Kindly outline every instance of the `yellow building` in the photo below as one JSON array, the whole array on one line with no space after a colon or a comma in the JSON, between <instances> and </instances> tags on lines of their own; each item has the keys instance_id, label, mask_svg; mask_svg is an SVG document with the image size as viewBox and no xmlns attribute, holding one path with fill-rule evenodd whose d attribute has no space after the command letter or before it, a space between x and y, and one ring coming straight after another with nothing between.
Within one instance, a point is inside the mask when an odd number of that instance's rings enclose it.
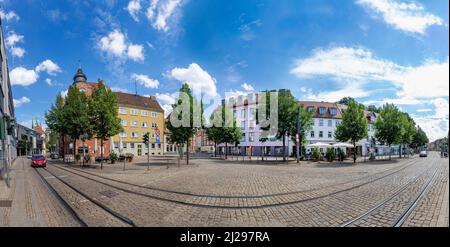
<instances>
[{"instance_id":1,"label":"yellow building","mask_svg":"<svg viewBox=\"0 0 450 247\"><path fill-rule=\"evenodd\" d=\"M143 141L143 136L146 132L150 134L150 155L164 155L164 111L154 96L146 97L137 95L118 92L115 92L119 108L119 115L124 131L118 135L111 138L111 150L119 154L131 153L137 156L143 156L147 155L147 148Z\"/></svg>"}]
</instances>

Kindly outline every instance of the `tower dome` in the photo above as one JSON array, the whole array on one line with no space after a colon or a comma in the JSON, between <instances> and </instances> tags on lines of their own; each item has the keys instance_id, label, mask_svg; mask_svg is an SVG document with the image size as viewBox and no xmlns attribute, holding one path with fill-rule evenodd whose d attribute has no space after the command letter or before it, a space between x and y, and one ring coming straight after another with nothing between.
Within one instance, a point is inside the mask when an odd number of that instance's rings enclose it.
<instances>
[{"instance_id":1,"label":"tower dome","mask_svg":"<svg viewBox=\"0 0 450 247\"><path fill-rule=\"evenodd\" d=\"M79 68L73 79L74 80L74 84L76 83L83 82L87 82L87 78L85 74L83 72L81 68Z\"/></svg>"}]
</instances>

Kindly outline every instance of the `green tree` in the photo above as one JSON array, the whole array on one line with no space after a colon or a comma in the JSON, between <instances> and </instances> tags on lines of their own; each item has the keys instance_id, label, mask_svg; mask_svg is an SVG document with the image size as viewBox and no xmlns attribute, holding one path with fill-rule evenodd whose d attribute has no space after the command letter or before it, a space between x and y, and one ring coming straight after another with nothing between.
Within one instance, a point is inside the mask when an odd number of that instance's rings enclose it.
<instances>
[{"instance_id":1,"label":"green tree","mask_svg":"<svg viewBox=\"0 0 450 247\"><path fill-rule=\"evenodd\" d=\"M363 109L365 109L365 106L363 104L359 103L358 104L357 102L354 98L350 97L345 97L343 98L336 103L344 105L349 106L350 103L352 102L357 103L359 107Z\"/></svg>"},{"instance_id":2,"label":"green tree","mask_svg":"<svg viewBox=\"0 0 450 247\"><path fill-rule=\"evenodd\" d=\"M337 126L335 133L335 138L341 142L345 142L349 141L353 144L354 148L353 155L353 160L356 164L356 142L362 139L368 135L368 122L366 117L364 113L364 109L359 106L361 105L354 101L350 101L347 109L342 116L342 120L341 124Z\"/></svg>"},{"instance_id":3,"label":"green tree","mask_svg":"<svg viewBox=\"0 0 450 247\"><path fill-rule=\"evenodd\" d=\"M209 133L212 133L212 138L216 139L217 143L225 143L225 159L229 158L228 157L228 144L233 144L237 146L242 138L243 133L241 129L237 124L236 120L234 119L230 108L226 104L222 104L220 108L217 113L211 115L210 119L213 124L209 129Z\"/></svg>"},{"instance_id":4,"label":"green tree","mask_svg":"<svg viewBox=\"0 0 450 247\"><path fill-rule=\"evenodd\" d=\"M296 120L298 109L298 105L295 99L290 90L283 89L278 91L278 132L274 133L276 138L282 140L283 146L283 160L286 161L286 137L295 137L296 131ZM271 104L270 97L270 93L266 91L266 106L266 115L270 117L270 111L274 111L276 108ZM265 127L260 128L264 130L269 130L272 126ZM259 114L259 112L256 113Z\"/></svg>"},{"instance_id":5,"label":"green tree","mask_svg":"<svg viewBox=\"0 0 450 247\"><path fill-rule=\"evenodd\" d=\"M302 145L306 145L307 143L307 138L303 138L312 130L313 123L314 125L313 118L313 113L306 110L302 105L298 106L297 107L297 111L299 111L300 117L300 130L298 134L299 134L299 144L300 154L301 156ZM296 142L297 127L295 122L295 129L291 130L292 136L292 141Z\"/></svg>"},{"instance_id":6,"label":"green tree","mask_svg":"<svg viewBox=\"0 0 450 247\"><path fill-rule=\"evenodd\" d=\"M203 118L200 114L204 111L201 108L202 104L197 102L192 93L192 91L186 82L179 91L180 92L179 97L175 104L172 105L173 111L170 116L170 120L167 125L167 129L171 132L170 139L171 142L176 143L180 146L186 143L186 164L189 165L189 147L192 139L195 134L198 130L202 128ZM180 157L182 156L182 152L180 152Z\"/></svg>"},{"instance_id":7,"label":"green tree","mask_svg":"<svg viewBox=\"0 0 450 247\"><path fill-rule=\"evenodd\" d=\"M68 129L66 123L65 125L66 118L65 120L64 107L64 100L60 93L57 95L55 104L52 104L51 108L50 109L45 115L45 120L49 130L53 133L57 133L61 138L62 136L63 154L63 160L65 163L65 137L68 133Z\"/></svg>"},{"instance_id":8,"label":"green tree","mask_svg":"<svg viewBox=\"0 0 450 247\"><path fill-rule=\"evenodd\" d=\"M402 122L403 117L400 111L392 104L385 104L382 108L379 116L374 123L375 132L375 136L378 141L389 146L390 148L392 144L397 144L402 142L403 131ZM389 159L391 159L391 150L389 153Z\"/></svg>"},{"instance_id":9,"label":"green tree","mask_svg":"<svg viewBox=\"0 0 450 247\"><path fill-rule=\"evenodd\" d=\"M46 145L47 147L49 152L54 152L55 150L54 148L56 147L58 139L58 133L54 132L50 130L47 134L48 134L48 142L47 140Z\"/></svg>"},{"instance_id":10,"label":"green tree","mask_svg":"<svg viewBox=\"0 0 450 247\"><path fill-rule=\"evenodd\" d=\"M379 108L374 105L370 105L366 107L366 110L369 111L377 113L380 113L380 108Z\"/></svg>"},{"instance_id":11,"label":"green tree","mask_svg":"<svg viewBox=\"0 0 450 247\"><path fill-rule=\"evenodd\" d=\"M411 147L415 133L417 132L414 120L406 113L402 113L401 121L402 129L401 143L403 144L403 149L406 149L407 147ZM402 150L400 148L400 159L402 155Z\"/></svg>"},{"instance_id":12,"label":"green tree","mask_svg":"<svg viewBox=\"0 0 450 247\"><path fill-rule=\"evenodd\" d=\"M222 142L221 128L214 126L210 126L212 127L206 128L206 132L208 139L214 142L215 150L215 158L217 155L217 144L223 143Z\"/></svg>"},{"instance_id":13,"label":"green tree","mask_svg":"<svg viewBox=\"0 0 450 247\"><path fill-rule=\"evenodd\" d=\"M90 100L85 93L80 91L78 87L74 86L71 86L65 99L65 102L63 108L63 115L64 123L67 129L67 134L71 139L73 143L74 151L74 155L76 154L75 145L76 140L82 135L85 134L92 135L92 126L91 126L89 110Z\"/></svg>"},{"instance_id":14,"label":"green tree","mask_svg":"<svg viewBox=\"0 0 450 247\"><path fill-rule=\"evenodd\" d=\"M416 149L425 145L430 142L426 134L421 128L420 125L418 128L417 126L416 132L414 135L412 143L412 147Z\"/></svg>"},{"instance_id":15,"label":"green tree","mask_svg":"<svg viewBox=\"0 0 450 247\"><path fill-rule=\"evenodd\" d=\"M89 108L90 122L90 126L92 126L92 133L96 138L100 139L101 147L101 170L103 167L104 143L109 137L114 136L120 133L123 129L120 118L118 116L118 107L117 100L115 95L110 89L106 88L105 84L103 80L99 80L98 84L98 88L93 91L91 99L91 103Z\"/></svg>"}]
</instances>

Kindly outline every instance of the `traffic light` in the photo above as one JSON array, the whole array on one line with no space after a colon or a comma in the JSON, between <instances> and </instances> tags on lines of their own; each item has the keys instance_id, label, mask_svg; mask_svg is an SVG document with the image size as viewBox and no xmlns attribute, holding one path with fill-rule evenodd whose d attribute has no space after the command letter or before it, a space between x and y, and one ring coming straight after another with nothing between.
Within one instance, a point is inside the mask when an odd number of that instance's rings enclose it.
<instances>
[{"instance_id":1,"label":"traffic light","mask_svg":"<svg viewBox=\"0 0 450 247\"><path fill-rule=\"evenodd\" d=\"M143 141L147 146L149 143L149 132L148 132L144 134L143 137Z\"/></svg>"}]
</instances>

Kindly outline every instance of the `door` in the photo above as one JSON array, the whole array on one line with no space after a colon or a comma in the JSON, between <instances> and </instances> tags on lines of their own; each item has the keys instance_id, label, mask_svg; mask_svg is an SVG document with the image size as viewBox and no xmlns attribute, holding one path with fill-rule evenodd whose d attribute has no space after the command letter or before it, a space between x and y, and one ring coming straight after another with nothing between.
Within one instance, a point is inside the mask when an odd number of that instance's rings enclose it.
<instances>
[{"instance_id":1,"label":"door","mask_svg":"<svg viewBox=\"0 0 450 247\"><path fill-rule=\"evenodd\" d=\"M138 156L142 156L142 146L143 145L139 144L136 146L138 147L138 151L136 152L138 152Z\"/></svg>"}]
</instances>

